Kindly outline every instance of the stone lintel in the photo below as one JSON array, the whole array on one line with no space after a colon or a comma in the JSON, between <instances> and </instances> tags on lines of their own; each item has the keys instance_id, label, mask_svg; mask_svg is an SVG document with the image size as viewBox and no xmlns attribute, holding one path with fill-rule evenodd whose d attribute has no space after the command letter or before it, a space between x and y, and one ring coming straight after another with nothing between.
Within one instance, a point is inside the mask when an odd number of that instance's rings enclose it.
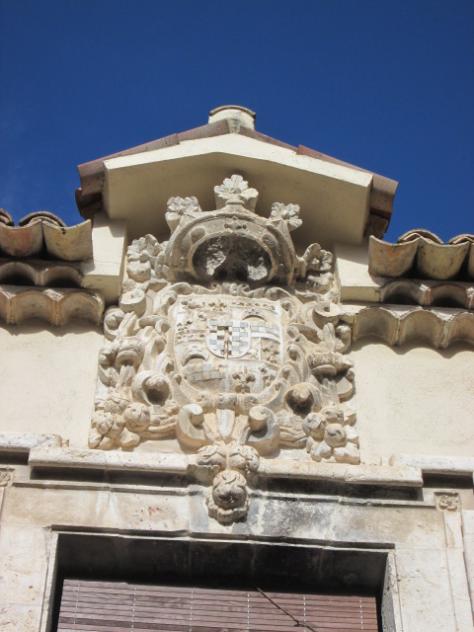
<instances>
[{"instance_id":1,"label":"stone lintel","mask_svg":"<svg viewBox=\"0 0 474 632\"><path fill-rule=\"evenodd\" d=\"M391 464L395 466L409 466L421 469L424 474L428 474L444 476L472 476L474 472L474 457L442 456L402 454L391 458Z\"/></svg>"},{"instance_id":2,"label":"stone lintel","mask_svg":"<svg viewBox=\"0 0 474 632\"><path fill-rule=\"evenodd\" d=\"M423 483L420 469L406 465L392 466L360 465L348 465L336 463L318 463L310 461L302 462L275 459L263 461L259 469L259 474L268 478L278 478L331 481L348 484L388 486L421 487Z\"/></svg>"},{"instance_id":3,"label":"stone lintel","mask_svg":"<svg viewBox=\"0 0 474 632\"><path fill-rule=\"evenodd\" d=\"M103 451L82 449L47 447L38 446L30 450L29 465L37 469L78 469L114 471L125 473L146 473L191 475L197 467L195 455L159 452L151 454L116 451ZM336 463L299 462L281 459L261 459L258 475L267 478L281 478L307 480L323 480L356 485L372 485L386 487L421 487L423 483L421 473L418 468L406 465L390 466L358 465L348 465Z\"/></svg>"},{"instance_id":4,"label":"stone lintel","mask_svg":"<svg viewBox=\"0 0 474 632\"><path fill-rule=\"evenodd\" d=\"M185 454L157 452L152 454L142 453L135 453L120 451L104 451L85 449L63 448L48 448L38 447L31 450L28 463L31 467L45 469L53 469L57 468L66 469L117 471L135 473L187 474L190 459Z\"/></svg>"},{"instance_id":5,"label":"stone lintel","mask_svg":"<svg viewBox=\"0 0 474 632\"><path fill-rule=\"evenodd\" d=\"M7 454L28 454L34 448L38 448L39 446L59 449L63 442L61 436L54 434L19 433L5 432L0 434L0 453Z\"/></svg>"}]
</instances>

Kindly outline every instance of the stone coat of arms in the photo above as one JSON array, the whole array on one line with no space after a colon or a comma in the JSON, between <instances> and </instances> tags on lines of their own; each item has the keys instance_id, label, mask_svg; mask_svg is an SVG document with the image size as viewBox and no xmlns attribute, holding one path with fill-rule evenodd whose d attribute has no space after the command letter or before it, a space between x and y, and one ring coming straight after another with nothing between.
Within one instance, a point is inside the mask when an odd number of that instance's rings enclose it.
<instances>
[{"instance_id":1,"label":"stone coat of arms","mask_svg":"<svg viewBox=\"0 0 474 632\"><path fill-rule=\"evenodd\" d=\"M283 458L359 463L355 415L346 402L354 391L353 370L345 354L350 344L350 330L339 318L337 286L332 271L332 255L314 243L301 255L297 255L290 233L301 225L298 205L274 203L268 218L254 212L258 193L236 174L215 188L216 210L202 211L195 197L169 199L166 217L171 233L169 241L160 243L152 234L133 241L128 250L127 265L120 305L109 309L104 320L107 341L100 355L98 389L89 442L92 449L161 450L160 445L189 454L197 480L209 484L208 507L210 515L225 525L244 518L249 508L249 487L257 478L262 459Z\"/></svg>"}]
</instances>

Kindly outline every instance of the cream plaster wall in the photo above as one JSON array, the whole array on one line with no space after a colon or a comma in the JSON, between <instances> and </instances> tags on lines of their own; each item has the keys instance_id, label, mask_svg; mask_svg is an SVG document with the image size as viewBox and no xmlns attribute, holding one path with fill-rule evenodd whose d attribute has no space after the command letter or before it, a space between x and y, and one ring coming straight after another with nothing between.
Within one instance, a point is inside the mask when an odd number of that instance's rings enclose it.
<instances>
[{"instance_id":1,"label":"cream plaster wall","mask_svg":"<svg viewBox=\"0 0 474 632\"><path fill-rule=\"evenodd\" d=\"M362 460L372 462L382 458L386 460L396 454L414 454L464 456L472 456L474 400L474 351L470 348L454 346L445 351L421 347L393 349L383 344L366 340L355 345L351 356L355 366L356 384L356 394L351 403L357 412L357 426L360 436Z\"/></svg>"},{"instance_id":2,"label":"cream plaster wall","mask_svg":"<svg viewBox=\"0 0 474 632\"><path fill-rule=\"evenodd\" d=\"M79 325L68 327L68 331L58 331L40 324L12 328L0 327L0 432L59 434L73 445L86 448L96 382L99 350L103 342L102 334L88 327Z\"/></svg>"}]
</instances>

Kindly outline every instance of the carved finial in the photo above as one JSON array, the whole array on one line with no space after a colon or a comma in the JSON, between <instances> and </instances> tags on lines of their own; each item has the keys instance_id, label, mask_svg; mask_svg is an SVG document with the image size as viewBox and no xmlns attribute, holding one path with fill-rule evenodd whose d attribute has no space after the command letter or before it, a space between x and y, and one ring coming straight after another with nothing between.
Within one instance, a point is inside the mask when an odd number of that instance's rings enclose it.
<instances>
[{"instance_id":1,"label":"carved finial","mask_svg":"<svg viewBox=\"0 0 474 632\"><path fill-rule=\"evenodd\" d=\"M184 214L190 214L201 211L201 209L198 200L195 196L183 197L176 196L169 199L167 205L167 211L165 215L165 218L172 232L176 228Z\"/></svg>"},{"instance_id":2,"label":"carved finial","mask_svg":"<svg viewBox=\"0 0 474 632\"><path fill-rule=\"evenodd\" d=\"M249 188L248 182L244 180L242 176L233 174L230 178L225 178L222 184L214 187L216 205L218 209L230 204L238 204L243 206L248 210L254 211L259 192L253 188Z\"/></svg>"},{"instance_id":3,"label":"carved finial","mask_svg":"<svg viewBox=\"0 0 474 632\"><path fill-rule=\"evenodd\" d=\"M290 203L291 204L285 204L280 202L276 202L272 204L270 220L281 220L286 222L290 231L294 230L303 224L299 216L300 210L299 205Z\"/></svg>"}]
</instances>

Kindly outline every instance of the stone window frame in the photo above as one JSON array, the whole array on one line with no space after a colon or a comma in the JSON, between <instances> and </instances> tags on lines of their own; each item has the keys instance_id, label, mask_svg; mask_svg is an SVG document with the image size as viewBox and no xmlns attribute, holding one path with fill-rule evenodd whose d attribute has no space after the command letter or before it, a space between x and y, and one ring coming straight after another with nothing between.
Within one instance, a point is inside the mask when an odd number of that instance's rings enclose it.
<instances>
[{"instance_id":1,"label":"stone window frame","mask_svg":"<svg viewBox=\"0 0 474 632\"><path fill-rule=\"evenodd\" d=\"M376 581L379 595L378 608L382 623L381 632L403 632L400 600L398 590L397 573L394 547L388 549L386 543L379 546L374 542L371 546L332 542L330 544L315 540L292 540L276 542L266 538L250 539L234 537L223 534L210 537L206 534L196 537L185 536L181 533L140 533L123 530L104 530L63 528L55 527L51 539L49 561L45 586L40 628L38 632L55 632L55 623L60 601L60 578L65 568L63 556L67 553L67 548L79 538L84 546L80 547L83 565L87 565L87 555L91 561L93 554L91 544L95 538L105 538L111 546L126 546L130 540L142 540L145 547L176 546L177 542L188 547L199 546L210 551L212 547L227 546L234 547L240 551L245 547L250 551L250 547L279 547L283 547L286 553L294 547L302 554L310 556L313 551L320 555L333 556L332 560L358 559L356 564L362 572L367 572L369 561L373 560L378 568ZM74 570L84 577L84 572L73 562L66 574L70 576L74 574ZM119 576L122 580L131 579L132 573ZM125 569L131 571L130 560L125 562ZM100 566L95 559L96 568L95 573ZM91 579L97 575L88 575ZM383 559L383 571L381 565Z\"/></svg>"}]
</instances>

